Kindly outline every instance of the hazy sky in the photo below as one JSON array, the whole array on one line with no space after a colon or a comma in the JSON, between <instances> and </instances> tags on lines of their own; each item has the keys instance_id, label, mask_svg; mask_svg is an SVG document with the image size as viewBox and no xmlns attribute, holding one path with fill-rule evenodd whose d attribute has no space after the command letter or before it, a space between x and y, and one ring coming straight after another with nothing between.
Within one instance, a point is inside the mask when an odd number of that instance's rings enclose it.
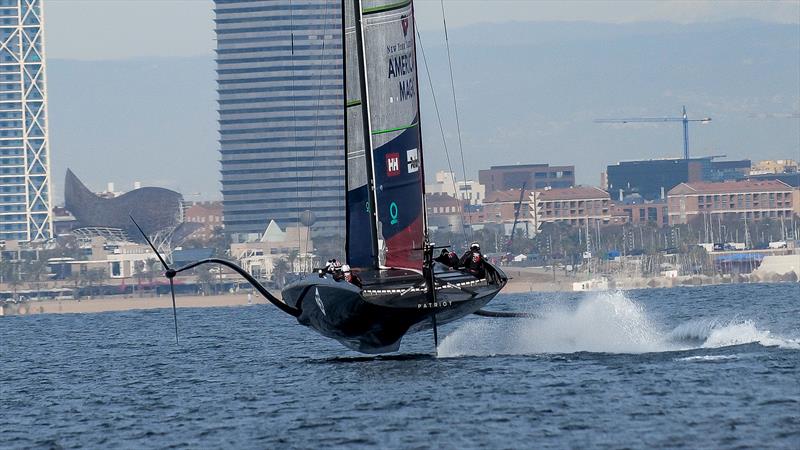
<instances>
[{"instance_id":1,"label":"hazy sky","mask_svg":"<svg viewBox=\"0 0 800 450\"><path fill-rule=\"evenodd\" d=\"M213 22L213 2L209 0L47 0L45 8L47 51L49 58L89 59L96 60L154 56L191 56L210 53L214 47ZM784 23L800 23L800 1L714 1L704 0L664 2L660 1L589 1L478 0L444 0L449 28L484 22L530 21L587 21L613 23L625 23L641 21L670 21L682 23L704 22L743 18ZM420 30L433 30L442 28L440 2L436 0L417 0L415 3Z\"/></svg>"},{"instance_id":2,"label":"hazy sky","mask_svg":"<svg viewBox=\"0 0 800 450\"><path fill-rule=\"evenodd\" d=\"M528 162L575 165L579 183L595 185L604 166L617 160L680 155L683 137L678 126L599 126L591 120L600 117L673 115L686 104L691 114L711 115L715 120L707 127L693 127L690 138L694 155L726 154L732 158L794 158L800 138L800 122L788 119L752 119L752 114L795 114L800 106L800 51L800 0L777 2L696 1L688 2L473 0L445 0L460 109L468 178L475 177L480 166ZM195 198L219 198L219 163L214 65L213 0L45 0L45 25L48 66L50 130L56 198L60 198L64 170L71 168L95 190L112 180L124 189L135 180L180 191ZM416 0L417 17L432 65L431 72L443 112L446 140L454 150L457 137L450 112L450 91L441 36L442 18L439 0ZM445 166L440 132L434 120L428 120L424 132L430 173ZM423 115L433 116L426 76L420 79ZM491 159L486 149L503 149L501 158Z\"/></svg>"}]
</instances>

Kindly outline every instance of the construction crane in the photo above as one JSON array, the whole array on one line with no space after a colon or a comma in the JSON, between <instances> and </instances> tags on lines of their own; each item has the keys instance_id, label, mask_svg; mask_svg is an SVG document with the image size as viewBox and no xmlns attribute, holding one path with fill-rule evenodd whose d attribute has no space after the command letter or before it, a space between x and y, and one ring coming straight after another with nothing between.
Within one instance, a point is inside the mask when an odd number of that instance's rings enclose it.
<instances>
[{"instance_id":1,"label":"construction crane","mask_svg":"<svg viewBox=\"0 0 800 450\"><path fill-rule=\"evenodd\" d=\"M594 123L617 123L666 122L682 122L683 126L684 148L684 159L689 159L689 151L688 126L689 122L709 123L712 119L708 117L700 119L688 119L685 106L683 106L682 117L671 117L649 118L632 118L610 119L596 119Z\"/></svg>"}]
</instances>

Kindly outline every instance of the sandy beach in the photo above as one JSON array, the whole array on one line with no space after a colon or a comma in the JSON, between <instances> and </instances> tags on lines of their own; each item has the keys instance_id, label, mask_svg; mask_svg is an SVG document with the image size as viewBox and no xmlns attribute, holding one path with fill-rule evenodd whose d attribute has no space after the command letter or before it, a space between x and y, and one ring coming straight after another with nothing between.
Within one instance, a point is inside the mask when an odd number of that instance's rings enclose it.
<instances>
[{"instance_id":1,"label":"sandy beach","mask_svg":"<svg viewBox=\"0 0 800 450\"><path fill-rule=\"evenodd\" d=\"M171 299L167 294L157 297L108 297L89 299L73 300L69 299L32 301L18 304L6 304L5 309L5 314L10 315L76 313L90 313L144 309L172 308ZM211 296L176 296L177 308L220 307L241 306L248 305L249 301L246 293ZM267 300L258 294L252 294L251 300L252 304L266 304Z\"/></svg>"}]
</instances>

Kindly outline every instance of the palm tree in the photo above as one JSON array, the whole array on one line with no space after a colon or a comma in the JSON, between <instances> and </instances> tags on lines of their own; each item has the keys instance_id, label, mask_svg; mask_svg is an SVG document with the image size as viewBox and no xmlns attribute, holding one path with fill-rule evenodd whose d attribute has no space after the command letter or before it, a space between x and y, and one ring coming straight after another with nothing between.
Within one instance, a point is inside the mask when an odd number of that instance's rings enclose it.
<instances>
[{"instance_id":1,"label":"palm tree","mask_svg":"<svg viewBox=\"0 0 800 450\"><path fill-rule=\"evenodd\" d=\"M74 270L70 272L69 280L73 286L73 298L78 299L80 295L79 289L84 283L84 277L82 272L78 269L79 270Z\"/></svg>"},{"instance_id":2,"label":"palm tree","mask_svg":"<svg viewBox=\"0 0 800 450\"><path fill-rule=\"evenodd\" d=\"M231 242L230 235L225 232L224 228L218 226L213 229L211 238L208 240L207 245L215 249L214 256L220 258L226 258Z\"/></svg>"},{"instance_id":3,"label":"palm tree","mask_svg":"<svg viewBox=\"0 0 800 450\"><path fill-rule=\"evenodd\" d=\"M106 270L103 268L97 268L93 269L86 270L85 278L89 291L89 296L93 295L95 285L99 284L106 279Z\"/></svg>"},{"instance_id":4,"label":"palm tree","mask_svg":"<svg viewBox=\"0 0 800 450\"><path fill-rule=\"evenodd\" d=\"M133 264L134 277L136 278L137 284L134 286L134 290L140 289L142 284L144 280L148 275L145 271L145 261L134 261Z\"/></svg>"},{"instance_id":5,"label":"palm tree","mask_svg":"<svg viewBox=\"0 0 800 450\"><path fill-rule=\"evenodd\" d=\"M289 252L287 256L287 260L289 264L291 273L292 272L297 272L300 271L296 269L295 264L297 262L299 255L299 250L295 249L294 249Z\"/></svg>"},{"instance_id":6,"label":"palm tree","mask_svg":"<svg viewBox=\"0 0 800 450\"><path fill-rule=\"evenodd\" d=\"M26 263L25 278L29 285L29 290L36 290L36 296L38 299L39 295L40 281L42 276L47 270L47 262L41 259L36 260L31 260Z\"/></svg>"},{"instance_id":7,"label":"palm tree","mask_svg":"<svg viewBox=\"0 0 800 450\"><path fill-rule=\"evenodd\" d=\"M204 295L209 295L211 292L211 286L214 281L214 274L211 273L211 271L205 268L198 268L197 271L197 283L199 284Z\"/></svg>"},{"instance_id":8,"label":"palm tree","mask_svg":"<svg viewBox=\"0 0 800 450\"><path fill-rule=\"evenodd\" d=\"M285 282L286 275L290 272L289 268L289 264L285 258L281 257L276 261L274 262L273 271L273 280L278 288L282 288Z\"/></svg>"},{"instance_id":9,"label":"palm tree","mask_svg":"<svg viewBox=\"0 0 800 450\"><path fill-rule=\"evenodd\" d=\"M20 261L2 261L2 265L0 265L0 276L5 283L9 285L13 292L13 297L17 299L17 290L20 284L22 283L20 277Z\"/></svg>"}]
</instances>

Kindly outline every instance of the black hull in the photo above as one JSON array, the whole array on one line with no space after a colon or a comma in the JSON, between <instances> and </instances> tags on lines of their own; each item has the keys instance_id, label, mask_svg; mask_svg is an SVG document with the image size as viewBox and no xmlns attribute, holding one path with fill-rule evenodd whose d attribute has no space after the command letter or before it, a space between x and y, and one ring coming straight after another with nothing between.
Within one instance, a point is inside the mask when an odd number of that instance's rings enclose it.
<instances>
[{"instance_id":1,"label":"black hull","mask_svg":"<svg viewBox=\"0 0 800 450\"><path fill-rule=\"evenodd\" d=\"M432 329L434 314L438 325L454 321L481 309L506 285L507 277L499 269L489 266L487 280L479 280L457 271L436 269L437 286L435 303L431 301L422 275L411 272L386 270L374 273L362 273L365 282L363 290L345 281L334 281L330 276L322 277L311 275L286 287L282 292L284 301L289 306L300 310L298 322L315 330L324 336L335 339L350 349L364 353L373 354L397 351L403 336L408 333Z\"/></svg>"}]
</instances>

